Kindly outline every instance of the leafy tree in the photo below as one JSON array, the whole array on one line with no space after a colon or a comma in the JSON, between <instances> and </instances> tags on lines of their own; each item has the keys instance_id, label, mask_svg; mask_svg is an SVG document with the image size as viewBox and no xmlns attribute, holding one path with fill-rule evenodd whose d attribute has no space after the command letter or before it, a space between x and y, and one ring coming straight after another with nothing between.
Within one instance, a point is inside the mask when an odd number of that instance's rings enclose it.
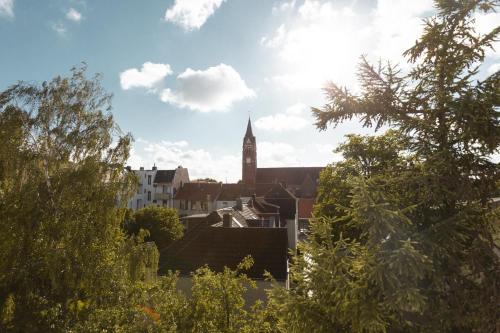
<instances>
[{"instance_id":1,"label":"leafy tree","mask_svg":"<svg viewBox=\"0 0 500 333\"><path fill-rule=\"evenodd\" d=\"M498 210L491 210L490 199L498 189L499 167L489 157L498 151L500 140L500 125L498 114L500 102L499 71L480 82L476 78L487 48L497 39L500 27L485 35L478 35L473 28L473 15L478 11L492 11L498 6L497 2L482 0L436 1L437 15L425 21L424 33L414 46L405 53L413 67L406 75L390 64L373 66L363 57L360 67L361 93L357 95L332 83L325 88L328 102L323 108L313 108L318 128L324 130L331 124L336 125L347 119L359 118L365 126L389 126L396 130L380 137L364 137L352 136L339 148L346 160L325 169L320 178L321 187L315 211L318 218L313 224L308 242L300 246L302 256L297 256L291 270L294 287L290 292L278 289L274 291L272 301L279 316L279 326L290 332L312 331L317 332L493 332L498 324L500 262L494 252L493 223L499 218Z\"/></svg>"},{"instance_id":2,"label":"leafy tree","mask_svg":"<svg viewBox=\"0 0 500 333\"><path fill-rule=\"evenodd\" d=\"M138 210L134 214L133 222L129 224L129 232L136 234L142 229L149 231L149 235L144 240L154 242L159 249L162 249L167 246L173 241L182 237L183 233L183 227L179 220L179 219L176 209L152 205Z\"/></svg>"},{"instance_id":3,"label":"leafy tree","mask_svg":"<svg viewBox=\"0 0 500 333\"><path fill-rule=\"evenodd\" d=\"M207 177L208 178L200 178L193 181L194 182L198 182L213 183L217 183L219 182L215 179Z\"/></svg>"},{"instance_id":4,"label":"leafy tree","mask_svg":"<svg viewBox=\"0 0 500 333\"><path fill-rule=\"evenodd\" d=\"M121 133L110 113L110 96L101 89L98 76L90 80L85 77L85 67L74 68L70 77L58 77L41 85L19 82L0 93L0 204L0 306L2 310L1 330L30 331L63 331L78 319L81 310L104 299L104 295L123 279L123 267L117 264L117 255L123 247L123 237L120 227L123 215L116 207L118 197L126 197L130 193L132 181L122 168L128 157L131 136Z\"/></svg>"}]
</instances>

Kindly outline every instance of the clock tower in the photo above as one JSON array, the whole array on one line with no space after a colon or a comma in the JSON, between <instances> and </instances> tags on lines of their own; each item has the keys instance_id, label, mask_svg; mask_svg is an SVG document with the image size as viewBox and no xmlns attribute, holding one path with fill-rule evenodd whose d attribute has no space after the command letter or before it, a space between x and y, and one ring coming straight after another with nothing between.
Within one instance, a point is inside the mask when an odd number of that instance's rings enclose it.
<instances>
[{"instance_id":1,"label":"clock tower","mask_svg":"<svg viewBox=\"0 0 500 333\"><path fill-rule=\"evenodd\" d=\"M249 185L255 185L256 179L257 160L256 157L256 141L255 137L252 132L251 122L249 118L246 133L243 140L242 155L242 183Z\"/></svg>"}]
</instances>

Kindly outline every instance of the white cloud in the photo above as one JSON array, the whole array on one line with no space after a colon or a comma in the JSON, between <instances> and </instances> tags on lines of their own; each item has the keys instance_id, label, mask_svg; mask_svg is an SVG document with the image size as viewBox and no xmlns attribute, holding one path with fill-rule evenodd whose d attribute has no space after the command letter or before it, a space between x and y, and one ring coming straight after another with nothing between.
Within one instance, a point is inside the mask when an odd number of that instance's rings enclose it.
<instances>
[{"instance_id":1,"label":"white cloud","mask_svg":"<svg viewBox=\"0 0 500 333\"><path fill-rule=\"evenodd\" d=\"M287 143L281 142L271 142L263 141L261 142L257 142L257 153L258 167L275 167L298 166L300 165L300 160L299 151L293 146Z\"/></svg>"},{"instance_id":2,"label":"white cloud","mask_svg":"<svg viewBox=\"0 0 500 333\"><path fill-rule=\"evenodd\" d=\"M217 153L218 147L212 147L212 151L198 147L194 147L184 140L178 141L164 141L154 142L139 138L134 143L128 163L132 168L137 169L141 166L149 168L155 164L161 169L173 169L180 165L187 168L191 179L210 177L222 181L235 182L241 179L241 152ZM279 142L257 141L257 150L258 167L280 167L303 166L323 166L340 158L331 152L333 146L327 145L328 149L319 144L309 145L307 149L295 147L287 143Z\"/></svg>"},{"instance_id":3,"label":"white cloud","mask_svg":"<svg viewBox=\"0 0 500 333\"><path fill-rule=\"evenodd\" d=\"M187 31L199 29L206 21L222 4L226 0L175 0L174 5L165 12L165 20L169 21L182 27Z\"/></svg>"},{"instance_id":4,"label":"white cloud","mask_svg":"<svg viewBox=\"0 0 500 333\"><path fill-rule=\"evenodd\" d=\"M82 18L82 14L75 9L74 8L70 8L66 13L66 18L69 20L76 22L80 22Z\"/></svg>"},{"instance_id":5,"label":"white cloud","mask_svg":"<svg viewBox=\"0 0 500 333\"><path fill-rule=\"evenodd\" d=\"M499 71L500 71L500 63L495 63L488 67L487 71L488 75L491 75Z\"/></svg>"},{"instance_id":6,"label":"white cloud","mask_svg":"<svg viewBox=\"0 0 500 333\"><path fill-rule=\"evenodd\" d=\"M280 72L273 75L270 81L286 89L316 91L328 80L333 80L337 83L355 88L357 83L356 72L360 56L367 55L372 59L382 58L398 62L402 61L402 52L411 47L423 28L421 18L427 15L432 9L433 0L425 0L410 2L395 0L379 0L375 9L371 12L356 12L349 6L341 7L333 1L305 0L302 4L293 10L293 14L272 33L261 38L261 45L274 49L273 53L278 57Z\"/></svg>"},{"instance_id":7,"label":"white cloud","mask_svg":"<svg viewBox=\"0 0 500 333\"><path fill-rule=\"evenodd\" d=\"M308 109L307 105L300 103L298 103L288 108L284 113L278 113L273 115L265 116L260 118L255 121L255 126L260 129L264 130L268 130L278 132L296 130L304 129L303 128L312 123L312 121L306 112Z\"/></svg>"},{"instance_id":8,"label":"white cloud","mask_svg":"<svg viewBox=\"0 0 500 333\"><path fill-rule=\"evenodd\" d=\"M270 37L266 36L262 37L261 42L262 45L267 47L274 48L278 47L283 41L285 37L285 26L283 23L277 30L274 36Z\"/></svg>"},{"instance_id":9,"label":"white cloud","mask_svg":"<svg viewBox=\"0 0 500 333\"><path fill-rule=\"evenodd\" d=\"M67 30L65 26L61 23L52 23L51 26L52 30L54 30L59 36L64 37L66 36Z\"/></svg>"},{"instance_id":10,"label":"white cloud","mask_svg":"<svg viewBox=\"0 0 500 333\"><path fill-rule=\"evenodd\" d=\"M191 147L186 141L171 142L169 141L151 142L143 139L139 139L135 143L128 162L135 170L141 166L150 167L154 163L161 169L173 169L180 165L188 168L190 179L210 177L222 181L227 180L231 182L235 182L241 179L241 155L237 154L214 154L204 149Z\"/></svg>"},{"instance_id":11,"label":"white cloud","mask_svg":"<svg viewBox=\"0 0 500 333\"><path fill-rule=\"evenodd\" d=\"M14 5L13 0L0 0L0 16L14 17L14 13L13 9Z\"/></svg>"},{"instance_id":12,"label":"white cloud","mask_svg":"<svg viewBox=\"0 0 500 333\"><path fill-rule=\"evenodd\" d=\"M500 19L500 12L491 12L489 13L477 13L475 16L475 26L478 32L484 35L491 32L495 28L499 25ZM500 46L500 41L498 40L493 43L493 49L486 49L486 56L490 56L494 58L500 58L500 52L499 54Z\"/></svg>"},{"instance_id":13,"label":"white cloud","mask_svg":"<svg viewBox=\"0 0 500 333\"><path fill-rule=\"evenodd\" d=\"M133 88L152 88L163 80L168 75L172 74L172 70L168 64L157 64L149 62L145 62L140 70L134 68L128 69L121 73L120 74L120 83L122 89L127 90Z\"/></svg>"},{"instance_id":14,"label":"white cloud","mask_svg":"<svg viewBox=\"0 0 500 333\"><path fill-rule=\"evenodd\" d=\"M295 8L296 0L291 0L287 1L285 0L274 4L272 10L273 14L277 14L281 12L286 12L291 10Z\"/></svg>"},{"instance_id":15,"label":"white cloud","mask_svg":"<svg viewBox=\"0 0 500 333\"><path fill-rule=\"evenodd\" d=\"M222 64L202 70L187 69L177 77L180 86L176 90L164 89L160 96L163 102L170 103L179 107L203 112L218 111L225 111L229 109L234 102L250 97L255 96L255 92L249 88L239 74L233 67L223 64Z\"/></svg>"}]
</instances>

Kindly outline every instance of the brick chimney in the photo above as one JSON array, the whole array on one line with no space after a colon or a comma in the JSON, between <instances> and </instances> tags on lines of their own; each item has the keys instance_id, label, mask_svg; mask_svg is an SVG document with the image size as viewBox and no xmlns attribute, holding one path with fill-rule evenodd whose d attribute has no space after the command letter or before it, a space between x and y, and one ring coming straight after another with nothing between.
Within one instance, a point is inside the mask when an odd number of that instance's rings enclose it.
<instances>
[{"instance_id":1,"label":"brick chimney","mask_svg":"<svg viewBox=\"0 0 500 333\"><path fill-rule=\"evenodd\" d=\"M231 228L232 224L232 215L229 213L224 213L223 216L223 227L226 228Z\"/></svg>"}]
</instances>

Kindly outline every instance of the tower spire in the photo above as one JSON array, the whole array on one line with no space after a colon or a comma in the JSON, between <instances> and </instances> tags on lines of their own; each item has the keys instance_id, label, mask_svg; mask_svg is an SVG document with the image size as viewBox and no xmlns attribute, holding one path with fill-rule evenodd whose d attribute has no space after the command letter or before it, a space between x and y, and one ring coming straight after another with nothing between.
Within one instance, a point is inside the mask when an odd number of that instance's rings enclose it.
<instances>
[{"instance_id":1,"label":"tower spire","mask_svg":"<svg viewBox=\"0 0 500 333\"><path fill-rule=\"evenodd\" d=\"M248 120L247 128L246 132L245 137L253 137L253 135L252 130L250 116Z\"/></svg>"}]
</instances>

